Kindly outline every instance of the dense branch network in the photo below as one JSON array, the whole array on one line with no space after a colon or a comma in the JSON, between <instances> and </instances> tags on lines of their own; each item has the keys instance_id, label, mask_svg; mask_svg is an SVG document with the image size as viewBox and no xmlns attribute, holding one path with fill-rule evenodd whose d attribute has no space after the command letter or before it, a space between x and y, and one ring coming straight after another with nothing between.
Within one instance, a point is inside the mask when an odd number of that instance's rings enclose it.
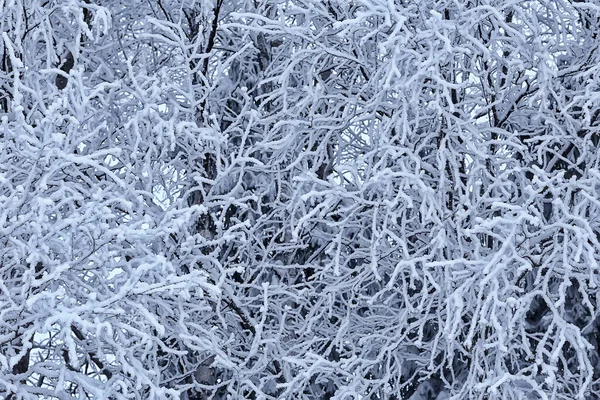
<instances>
[{"instance_id":1,"label":"dense branch network","mask_svg":"<svg viewBox=\"0 0 600 400\"><path fill-rule=\"evenodd\" d=\"M0 10L0 324L0 391L10 399L227 399L595 399L600 375L597 308L600 217L598 63L599 7L592 1L356 1L336 0L68 1L13 0Z\"/></svg>"}]
</instances>

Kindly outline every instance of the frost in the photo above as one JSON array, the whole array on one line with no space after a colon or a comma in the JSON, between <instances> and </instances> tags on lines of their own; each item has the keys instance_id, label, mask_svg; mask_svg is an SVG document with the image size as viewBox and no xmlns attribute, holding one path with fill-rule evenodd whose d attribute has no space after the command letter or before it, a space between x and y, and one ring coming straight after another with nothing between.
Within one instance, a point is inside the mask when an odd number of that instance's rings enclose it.
<instances>
[{"instance_id":1,"label":"frost","mask_svg":"<svg viewBox=\"0 0 600 400\"><path fill-rule=\"evenodd\" d=\"M594 399L598 390L599 365L598 268L600 242L598 64L599 21L595 2L429 1L161 1L62 2L53 8L40 0L14 0L1 10L3 58L0 68L0 338L0 393L10 399L90 398L97 399L440 399Z\"/></svg>"}]
</instances>

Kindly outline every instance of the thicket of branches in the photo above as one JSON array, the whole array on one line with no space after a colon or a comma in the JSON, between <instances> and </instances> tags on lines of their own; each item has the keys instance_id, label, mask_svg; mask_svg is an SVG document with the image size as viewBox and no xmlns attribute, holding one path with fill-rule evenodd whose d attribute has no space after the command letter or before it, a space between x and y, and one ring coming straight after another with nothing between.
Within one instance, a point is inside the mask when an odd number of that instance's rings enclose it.
<instances>
[{"instance_id":1,"label":"thicket of branches","mask_svg":"<svg viewBox=\"0 0 600 400\"><path fill-rule=\"evenodd\" d=\"M600 244L600 94L600 7L595 0L389 0L5 0L0 3L0 388L6 399L510 399L596 399L600 390L598 295Z\"/></svg>"}]
</instances>

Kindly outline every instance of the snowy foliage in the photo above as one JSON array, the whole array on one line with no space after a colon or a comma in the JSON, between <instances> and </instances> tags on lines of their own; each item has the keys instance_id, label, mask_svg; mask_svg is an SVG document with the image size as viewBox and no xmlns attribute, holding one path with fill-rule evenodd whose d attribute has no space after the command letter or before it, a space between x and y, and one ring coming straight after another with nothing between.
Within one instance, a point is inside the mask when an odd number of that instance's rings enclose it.
<instances>
[{"instance_id":1,"label":"snowy foliage","mask_svg":"<svg viewBox=\"0 0 600 400\"><path fill-rule=\"evenodd\" d=\"M438 399L597 399L600 391L600 275L600 7L596 0L421 0L0 0L0 394L6 399Z\"/></svg>"}]
</instances>

